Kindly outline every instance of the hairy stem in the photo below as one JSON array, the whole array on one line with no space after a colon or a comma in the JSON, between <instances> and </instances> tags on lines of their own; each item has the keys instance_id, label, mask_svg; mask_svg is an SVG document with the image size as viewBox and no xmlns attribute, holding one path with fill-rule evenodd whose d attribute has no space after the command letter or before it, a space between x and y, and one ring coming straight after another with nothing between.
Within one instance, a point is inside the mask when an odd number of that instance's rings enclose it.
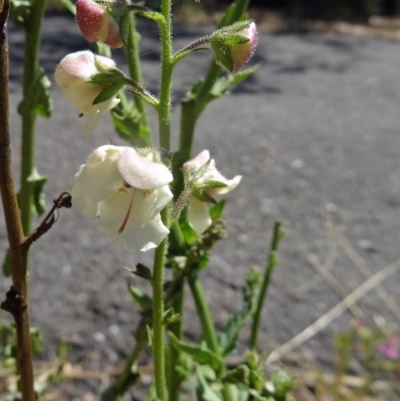
<instances>
[{"instance_id":1,"label":"hairy stem","mask_svg":"<svg viewBox=\"0 0 400 401\"><path fill-rule=\"evenodd\" d=\"M164 325L163 321L164 315L164 301L163 297L164 275L165 255L167 243L167 239L164 239L155 252L153 270L153 279L152 283L153 291L153 338L152 343L153 349L154 367L155 385L158 399L161 401L167 401L165 365L164 334Z\"/></svg>"},{"instance_id":2,"label":"hairy stem","mask_svg":"<svg viewBox=\"0 0 400 401\"><path fill-rule=\"evenodd\" d=\"M250 348L254 349L257 348L257 342L262 309L264 304L267 293L271 280L272 274L277 262L275 255L277 250L279 241L281 238L281 222L276 222L274 226L273 236L272 238L270 250L267 258L264 277L261 289L258 297L257 304L253 319L251 331Z\"/></svg>"},{"instance_id":3,"label":"hairy stem","mask_svg":"<svg viewBox=\"0 0 400 401\"><path fill-rule=\"evenodd\" d=\"M29 316L26 268L26 258L23 251L22 245L24 237L13 179L11 157L10 134L8 86L9 76L9 62L6 24L8 19L9 1L5 0L0 11L0 97L0 187L10 249L14 300L18 297L20 304L18 310L8 310L13 313L16 326L18 350L18 360L22 397L24 401L35 401L32 353L30 330L30 320ZM1 306L6 309L7 300Z\"/></svg>"}]
</instances>

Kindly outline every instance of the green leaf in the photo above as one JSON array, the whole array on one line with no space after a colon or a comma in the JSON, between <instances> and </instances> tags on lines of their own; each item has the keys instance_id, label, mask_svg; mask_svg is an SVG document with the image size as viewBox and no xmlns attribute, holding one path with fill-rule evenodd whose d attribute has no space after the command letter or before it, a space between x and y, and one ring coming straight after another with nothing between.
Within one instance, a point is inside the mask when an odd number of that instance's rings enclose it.
<instances>
[{"instance_id":1,"label":"green leaf","mask_svg":"<svg viewBox=\"0 0 400 401\"><path fill-rule=\"evenodd\" d=\"M244 303L242 308L231 317L218 336L219 343L223 351L223 355L225 356L229 354L235 350L238 340L241 329L246 322L248 318L252 313L256 305L256 299L258 286L252 285L254 283L252 282L248 284L243 293Z\"/></svg>"},{"instance_id":2,"label":"green leaf","mask_svg":"<svg viewBox=\"0 0 400 401\"><path fill-rule=\"evenodd\" d=\"M222 383L239 384L247 384L249 383L249 379L250 371L249 367L245 365L240 365L234 369L227 372L221 379Z\"/></svg>"},{"instance_id":3,"label":"green leaf","mask_svg":"<svg viewBox=\"0 0 400 401\"><path fill-rule=\"evenodd\" d=\"M36 355L40 353L43 347L43 338L38 328L36 328L32 327L30 330L30 334L32 346L32 351L33 355Z\"/></svg>"},{"instance_id":4,"label":"green leaf","mask_svg":"<svg viewBox=\"0 0 400 401\"><path fill-rule=\"evenodd\" d=\"M11 0L11 11L10 9L11 16L15 24L20 27L24 29L29 19L31 12L31 1L27 0Z\"/></svg>"},{"instance_id":5,"label":"green leaf","mask_svg":"<svg viewBox=\"0 0 400 401\"><path fill-rule=\"evenodd\" d=\"M138 288L128 283L128 290L133 300L144 310L148 310L152 308L152 304L153 302L151 297L150 297Z\"/></svg>"},{"instance_id":6,"label":"green leaf","mask_svg":"<svg viewBox=\"0 0 400 401\"><path fill-rule=\"evenodd\" d=\"M145 147L151 144L151 132L147 127L141 124L141 115L133 103L128 108L124 108L121 102L111 110L111 114L114 126L119 136L132 145L136 147Z\"/></svg>"},{"instance_id":7,"label":"green leaf","mask_svg":"<svg viewBox=\"0 0 400 401\"><path fill-rule=\"evenodd\" d=\"M205 347L200 345L190 344L180 340L171 332L168 333L172 346L179 351L187 354L193 358L197 362L201 364L206 364L211 366L214 370L218 370L222 365L223 361L221 357L217 354Z\"/></svg>"},{"instance_id":8,"label":"green leaf","mask_svg":"<svg viewBox=\"0 0 400 401\"><path fill-rule=\"evenodd\" d=\"M270 380L273 384L275 388L275 392L272 395L276 396L281 397L285 396L288 392L292 391L297 385L297 384L296 380L285 372L283 371L280 371L273 373L270 378Z\"/></svg>"},{"instance_id":9,"label":"green leaf","mask_svg":"<svg viewBox=\"0 0 400 401\"><path fill-rule=\"evenodd\" d=\"M209 210L210 218L211 216L212 221L216 221L216 220L220 219L223 213L225 205L225 201L223 200L213 205L212 205Z\"/></svg>"},{"instance_id":10,"label":"green leaf","mask_svg":"<svg viewBox=\"0 0 400 401\"><path fill-rule=\"evenodd\" d=\"M270 397L267 398L260 395L256 390L252 389L248 392L253 396L255 400L260 401L275 401L274 398Z\"/></svg>"},{"instance_id":11,"label":"green leaf","mask_svg":"<svg viewBox=\"0 0 400 401\"><path fill-rule=\"evenodd\" d=\"M104 102L108 100L117 95L118 92L124 87L124 83L118 82L112 84L106 88L94 99L93 104L94 105Z\"/></svg>"},{"instance_id":12,"label":"green leaf","mask_svg":"<svg viewBox=\"0 0 400 401\"><path fill-rule=\"evenodd\" d=\"M48 178L45 176L41 176L36 168L34 168L31 175L27 179L28 182L32 183L33 187L33 200L34 204L33 205L35 211L38 215L42 215L46 210L45 199L44 186Z\"/></svg>"},{"instance_id":13,"label":"green leaf","mask_svg":"<svg viewBox=\"0 0 400 401\"><path fill-rule=\"evenodd\" d=\"M9 247L6 252L4 260L2 266L2 270L5 277L10 277L12 272L10 253Z\"/></svg>"},{"instance_id":14,"label":"green leaf","mask_svg":"<svg viewBox=\"0 0 400 401\"><path fill-rule=\"evenodd\" d=\"M197 235L196 233L186 220L182 220L180 223L181 231L182 229L182 234L184 235L186 243L189 245L192 245L196 243L197 239Z\"/></svg>"},{"instance_id":15,"label":"green leaf","mask_svg":"<svg viewBox=\"0 0 400 401\"><path fill-rule=\"evenodd\" d=\"M258 69L260 65L258 64L254 66L247 68L236 73L221 77L216 80L210 92L205 98L203 102L199 106L199 112L203 111L207 104L225 95L229 90L233 88L246 79L251 75ZM192 88L191 92L195 95L199 87L200 87L201 81L198 81Z\"/></svg>"},{"instance_id":16,"label":"green leaf","mask_svg":"<svg viewBox=\"0 0 400 401\"><path fill-rule=\"evenodd\" d=\"M196 390L197 400L200 401L220 401L223 399L219 392L218 393L212 389L209 383L209 380L215 380L215 376L214 372L210 370L209 366L197 366L196 371L196 375L198 383Z\"/></svg>"},{"instance_id":17,"label":"green leaf","mask_svg":"<svg viewBox=\"0 0 400 401\"><path fill-rule=\"evenodd\" d=\"M121 16L118 21L119 28L119 32L122 40L124 44L124 46L128 46L128 40L130 32L130 17L128 11L127 13Z\"/></svg>"},{"instance_id":18,"label":"green leaf","mask_svg":"<svg viewBox=\"0 0 400 401\"><path fill-rule=\"evenodd\" d=\"M48 118L52 115L53 106L52 101L49 95L48 89L50 88L51 84L49 80L45 74L43 68L39 67L37 71L33 80L29 86L25 94L23 99L20 103L18 107L18 112L21 116L31 112L33 109L39 115L44 118Z\"/></svg>"},{"instance_id":19,"label":"green leaf","mask_svg":"<svg viewBox=\"0 0 400 401\"><path fill-rule=\"evenodd\" d=\"M219 23L217 28L221 28L230 24L231 22L233 13L236 6L235 2L231 2L233 3L227 8L223 17Z\"/></svg>"}]
</instances>

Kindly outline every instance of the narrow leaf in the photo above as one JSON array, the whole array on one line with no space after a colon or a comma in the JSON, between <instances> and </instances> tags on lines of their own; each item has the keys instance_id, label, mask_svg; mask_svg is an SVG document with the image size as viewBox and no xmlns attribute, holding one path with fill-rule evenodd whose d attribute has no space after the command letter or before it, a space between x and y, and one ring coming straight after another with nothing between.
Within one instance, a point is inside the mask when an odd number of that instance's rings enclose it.
<instances>
[{"instance_id":1,"label":"narrow leaf","mask_svg":"<svg viewBox=\"0 0 400 401\"><path fill-rule=\"evenodd\" d=\"M144 310L148 310L152 308L152 298L150 297L138 288L128 283L128 290L133 300Z\"/></svg>"},{"instance_id":2,"label":"narrow leaf","mask_svg":"<svg viewBox=\"0 0 400 401\"><path fill-rule=\"evenodd\" d=\"M168 333L172 346L179 351L187 354L193 358L197 362L201 364L205 364L210 365L213 369L218 370L223 362L222 358L217 354L206 348L200 345L196 345L187 343L178 339L172 332Z\"/></svg>"}]
</instances>

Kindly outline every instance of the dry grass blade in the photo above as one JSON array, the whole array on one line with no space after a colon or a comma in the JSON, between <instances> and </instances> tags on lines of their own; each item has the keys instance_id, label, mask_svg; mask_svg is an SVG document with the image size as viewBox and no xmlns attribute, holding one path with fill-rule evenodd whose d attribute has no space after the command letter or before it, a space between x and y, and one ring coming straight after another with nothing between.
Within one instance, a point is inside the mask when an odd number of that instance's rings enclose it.
<instances>
[{"instance_id":1,"label":"dry grass blade","mask_svg":"<svg viewBox=\"0 0 400 401\"><path fill-rule=\"evenodd\" d=\"M328 218L326 221L327 226L331 231L348 256L363 275L368 280L373 274L361 256L357 252L347 239L338 230L332 221ZM396 317L400 320L400 307L395 300L382 286L378 285L375 290L379 296L385 303L390 309Z\"/></svg>"},{"instance_id":2,"label":"dry grass blade","mask_svg":"<svg viewBox=\"0 0 400 401\"><path fill-rule=\"evenodd\" d=\"M346 299L347 295L343 289L342 285L336 280L330 272L319 260L315 255L309 252L302 248L302 254L307 260L310 264L331 287L341 299ZM361 319L365 317L364 313L361 310L356 304L350 304L350 302L347 306L349 309L357 319Z\"/></svg>"},{"instance_id":3,"label":"dry grass blade","mask_svg":"<svg viewBox=\"0 0 400 401\"><path fill-rule=\"evenodd\" d=\"M311 338L322 329L328 325L348 308L349 305L353 305L370 291L378 285L385 279L399 269L400 265L400 258L399 260L387 266L370 278L329 311L304 330L289 341L272 352L267 359L267 363L272 363L278 360L283 356L302 344Z\"/></svg>"}]
</instances>

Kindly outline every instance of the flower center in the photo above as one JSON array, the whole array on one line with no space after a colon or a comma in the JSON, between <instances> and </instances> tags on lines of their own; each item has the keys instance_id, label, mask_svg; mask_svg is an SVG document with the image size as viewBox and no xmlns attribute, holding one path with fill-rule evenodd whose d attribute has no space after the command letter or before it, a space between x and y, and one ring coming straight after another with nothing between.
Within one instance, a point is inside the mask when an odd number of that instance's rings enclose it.
<instances>
[{"instance_id":1,"label":"flower center","mask_svg":"<svg viewBox=\"0 0 400 401\"><path fill-rule=\"evenodd\" d=\"M130 200L127 212L121 226L117 232L121 234L123 232L126 226L130 216L132 210L136 189L133 189L132 195Z\"/></svg>"}]
</instances>

